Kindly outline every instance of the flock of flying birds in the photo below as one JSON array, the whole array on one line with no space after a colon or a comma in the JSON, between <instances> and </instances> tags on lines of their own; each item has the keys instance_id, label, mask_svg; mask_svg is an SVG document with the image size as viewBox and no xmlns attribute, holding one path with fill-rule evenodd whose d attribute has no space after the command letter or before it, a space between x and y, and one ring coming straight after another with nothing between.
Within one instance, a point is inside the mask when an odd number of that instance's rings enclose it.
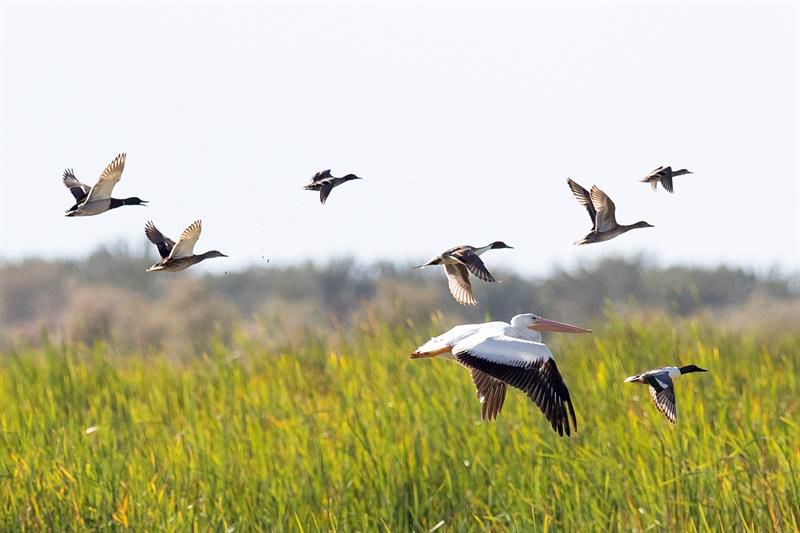
<instances>
[{"instance_id":1,"label":"flock of flying birds","mask_svg":"<svg viewBox=\"0 0 800 533\"><path fill-rule=\"evenodd\" d=\"M526 313L514 316L509 322L493 322L457 326L417 348L411 355L411 359L441 357L453 359L469 369L481 404L481 419L494 420L502 410L508 386L524 392L536 404L559 435L570 435L577 427L575 412L570 395L551 352L543 342L541 332L591 333L591 330ZM109 164L92 187L79 181L70 168L64 172L63 182L75 198L75 204L66 211L67 216L94 216L125 205L147 205L147 201L134 197L120 199L111 197L114 187L121 180L127 154L121 153ZM417 268L443 265L451 294L462 305L477 305L470 281L470 274L486 282L496 281L479 257L487 250L513 248L500 240L482 247L464 245L450 248ZM161 260L146 270L173 272L181 271L206 259L227 256L216 249L196 255L193 250L202 230L201 220L196 220L187 227L176 242L166 236L149 220L145 226L145 236L157 247ZM632 229L654 227L643 221L628 225L617 223L614 202L596 185L589 191L569 178L567 182L574 196L590 215L592 230L575 244L587 244L608 241ZM708 371L693 365L678 367L663 367L629 377L624 381L646 384L656 408L672 423L678 422L673 380L683 374ZM328 169L315 174L305 190L318 191L323 205L335 187L360 178L354 174L334 178ZM656 190L659 182L667 192L673 193L673 177L692 173L685 169L675 170L661 166L641 180Z\"/></svg>"}]
</instances>

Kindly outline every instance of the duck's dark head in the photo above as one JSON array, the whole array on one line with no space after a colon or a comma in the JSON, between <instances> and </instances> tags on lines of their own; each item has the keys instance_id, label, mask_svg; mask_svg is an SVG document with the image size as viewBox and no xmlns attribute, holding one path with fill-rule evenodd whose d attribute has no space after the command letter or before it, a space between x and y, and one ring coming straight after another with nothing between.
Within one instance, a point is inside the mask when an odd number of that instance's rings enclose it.
<instances>
[{"instance_id":1,"label":"duck's dark head","mask_svg":"<svg viewBox=\"0 0 800 533\"><path fill-rule=\"evenodd\" d=\"M502 249L506 248L513 249L513 247L508 245L502 241L495 241L490 245L490 249Z\"/></svg>"},{"instance_id":2,"label":"duck's dark head","mask_svg":"<svg viewBox=\"0 0 800 533\"><path fill-rule=\"evenodd\" d=\"M136 197L131 197L123 199L110 198L110 208L112 209L117 208L124 205L140 205L144 206L149 202Z\"/></svg>"},{"instance_id":3,"label":"duck's dark head","mask_svg":"<svg viewBox=\"0 0 800 533\"><path fill-rule=\"evenodd\" d=\"M209 258L224 257L228 257L228 256L216 250L212 250L202 254L205 259Z\"/></svg>"},{"instance_id":4,"label":"duck's dark head","mask_svg":"<svg viewBox=\"0 0 800 533\"><path fill-rule=\"evenodd\" d=\"M149 202L148 201L140 199L139 197L131 197L123 199L123 204L126 205L145 205Z\"/></svg>"},{"instance_id":5,"label":"duck's dark head","mask_svg":"<svg viewBox=\"0 0 800 533\"><path fill-rule=\"evenodd\" d=\"M688 174L692 174L694 173L686 169L680 169L673 172L673 176L678 176Z\"/></svg>"},{"instance_id":6,"label":"duck's dark head","mask_svg":"<svg viewBox=\"0 0 800 533\"><path fill-rule=\"evenodd\" d=\"M685 374L695 372L705 372L709 371L707 369L703 369L693 364L691 365L683 366L679 368L681 374Z\"/></svg>"},{"instance_id":7,"label":"duck's dark head","mask_svg":"<svg viewBox=\"0 0 800 533\"><path fill-rule=\"evenodd\" d=\"M364 179L359 177L354 174L348 174L342 177L342 179L346 181L354 180L359 179Z\"/></svg>"},{"instance_id":8,"label":"duck's dark head","mask_svg":"<svg viewBox=\"0 0 800 533\"><path fill-rule=\"evenodd\" d=\"M645 221L640 221L630 226L632 228L630 229L647 228L654 227L654 226Z\"/></svg>"}]
</instances>

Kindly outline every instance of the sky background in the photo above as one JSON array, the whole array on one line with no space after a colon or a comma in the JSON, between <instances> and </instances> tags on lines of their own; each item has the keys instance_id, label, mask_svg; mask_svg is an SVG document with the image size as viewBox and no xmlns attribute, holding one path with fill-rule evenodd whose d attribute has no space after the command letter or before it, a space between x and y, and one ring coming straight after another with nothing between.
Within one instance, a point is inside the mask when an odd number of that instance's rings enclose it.
<instances>
[{"instance_id":1,"label":"sky background","mask_svg":"<svg viewBox=\"0 0 800 533\"><path fill-rule=\"evenodd\" d=\"M451 246L504 240L516 249L493 252L486 264L534 274L607 256L640 254L665 264L736 265L757 269L800 269L798 138L798 3L496 4L38 3L0 2L2 52L0 58L0 253L2 258L83 256L103 244L126 242L138 250L145 246L143 225L148 218L173 239L194 219L203 219L203 233L195 251L218 249L232 256L198 266L216 272L271 261L272 265L349 256L362 260L422 261ZM150 207L124 207L96 217L65 218L62 213L74 202L60 180L65 167L91 185L117 153L128 152L126 170L113 196L147 198ZM587 187L597 183L616 203L619 222L649 221L656 228L636 230L609 242L581 247L572 245L592 224L565 185L568 176ZM314 172L328 168L337 176L353 172L366 179L336 188L325 206L303 186ZM675 179L675 194L655 193L637 180L662 163L695 172Z\"/></svg>"}]
</instances>

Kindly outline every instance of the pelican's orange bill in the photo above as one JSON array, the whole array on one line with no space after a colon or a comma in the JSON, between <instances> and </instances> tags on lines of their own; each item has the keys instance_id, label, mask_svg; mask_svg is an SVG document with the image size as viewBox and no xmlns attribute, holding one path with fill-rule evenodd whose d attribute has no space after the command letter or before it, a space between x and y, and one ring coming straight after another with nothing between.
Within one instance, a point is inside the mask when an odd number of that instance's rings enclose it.
<instances>
[{"instance_id":1,"label":"pelican's orange bill","mask_svg":"<svg viewBox=\"0 0 800 533\"><path fill-rule=\"evenodd\" d=\"M592 330L569 324L542 318L536 318L534 324L529 328L539 331L548 331L568 333L591 333Z\"/></svg>"}]
</instances>

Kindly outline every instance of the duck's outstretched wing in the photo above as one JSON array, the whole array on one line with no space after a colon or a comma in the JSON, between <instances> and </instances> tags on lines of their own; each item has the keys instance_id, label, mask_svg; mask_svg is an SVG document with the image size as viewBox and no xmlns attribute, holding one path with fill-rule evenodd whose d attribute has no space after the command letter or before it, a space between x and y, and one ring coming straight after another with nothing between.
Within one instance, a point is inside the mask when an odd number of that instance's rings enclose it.
<instances>
[{"instance_id":1,"label":"duck's outstretched wing","mask_svg":"<svg viewBox=\"0 0 800 533\"><path fill-rule=\"evenodd\" d=\"M595 230L596 220L596 210L592 202L589 191L588 191L576 182L571 179L567 179L567 182L573 194L580 204L586 208L593 225L592 229Z\"/></svg>"},{"instance_id":2,"label":"duck's outstretched wing","mask_svg":"<svg viewBox=\"0 0 800 533\"><path fill-rule=\"evenodd\" d=\"M470 249L466 249L466 250L453 253L452 256L462 262L462 263L469 271L471 273L483 281L488 282L495 282L496 280L488 270L480 257Z\"/></svg>"},{"instance_id":3,"label":"duck's outstretched wing","mask_svg":"<svg viewBox=\"0 0 800 533\"><path fill-rule=\"evenodd\" d=\"M670 193L674 193L673 186L673 182L672 180L673 176L672 167L666 167L660 175L660 182L663 188Z\"/></svg>"},{"instance_id":4,"label":"duck's outstretched wing","mask_svg":"<svg viewBox=\"0 0 800 533\"><path fill-rule=\"evenodd\" d=\"M63 176L63 183L70 191L78 204L82 203L86 198L91 190L91 187L81 182L76 178L72 169L65 169Z\"/></svg>"},{"instance_id":5,"label":"duck's outstretched wing","mask_svg":"<svg viewBox=\"0 0 800 533\"><path fill-rule=\"evenodd\" d=\"M590 195L592 203L597 214L595 228L600 233L607 231L616 227L617 223L615 217L615 205L608 195L596 186L592 186Z\"/></svg>"},{"instance_id":6,"label":"duck's outstretched wing","mask_svg":"<svg viewBox=\"0 0 800 533\"><path fill-rule=\"evenodd\" d=\"M477 301L473 293L467 269L463 264L444 264L444 268L448 279L449 290L457 302L463 305L476 305Z\"/></svg>"},{"instance_id":7,"label":"duck's outstretched wing","mask_svg":"<svg viewBox=\"0 0 800 533\"><path fill-rule=\"evenodd\" d=\"M169 258L172 259L176 259L193 255L195 245L200 236L202 229L202 223L200 220L196 220L183 231L177 243L172 249Z\"/></svg>"},{"instance_id":8,"label":"duck's outstretched wing","mask_svg":"<svg viewBox=\"0 0 800 533\"><path fill-rule=\"evenodd\" d=\"M111 197L114 187L120 179L124 170L126 155L125 153L121 153L106 167L96 183L89 193L86 202L89 202L108 199Z\"/></svg>"},{"instance_id":9,"label":"duck's outstretched wing","mask_svg":"<svg viewBox=\"0 0 800 533\"><path fill-rule=\"evenodd\" d=\"M320 188L320 200L321 204L325 204L327 199L334 187L334 184L331 180L322 184Z\"/></svg>"},{"instance_id":10,"label":"duck's outstretched wing","mask_svg":"<svg viewBox=\"0 0 800 533\"><path fill-rule=\"evenodd\" d=\"M145 226L145 233L150 242L156 246L162 259L166 259L170 254L175 245L174 241L164 235L157 229L152 221L148 221Z\"/></svg>"},{"instance_id":11,"label":"duck's outstretched wing","mask_svg":"<svg viewBox=\"0 0 800 533\"><path fill-rule=\"evenodd\" d=\"M330 168L319 172L316 172L312 179L312 181L319 181L327 178L331 178L332 177Z\"/></svg>"},{"instance_id":12,"label":"duck's outstretched wing","mask_svg":"<svg viewBox=\"0 0 800 533\"><path fill-rule=\"evenodd\" d=\"M677 417L676 402L673 382L667 373L645 376L645 380L649 386L649 391L651 399L658 410L673 424L677 423Z\"/></svg>"}]
</instances>

